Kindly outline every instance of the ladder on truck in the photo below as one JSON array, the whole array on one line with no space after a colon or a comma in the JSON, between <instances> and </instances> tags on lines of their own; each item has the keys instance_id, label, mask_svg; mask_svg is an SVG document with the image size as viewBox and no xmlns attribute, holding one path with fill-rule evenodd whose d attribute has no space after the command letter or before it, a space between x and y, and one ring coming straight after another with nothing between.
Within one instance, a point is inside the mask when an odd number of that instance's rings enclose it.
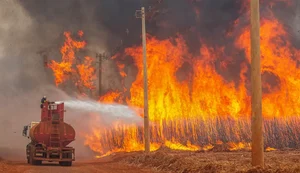
<instances>
[{"instance_id":1,"label":"ladder on truck","mask_svg":"<svg viewBox=\"0 0 300 173\"><path fill-rule=\"evenodd\" d=\"M60 133L59 128L60 123L59 120L52 120L51 128L50 141L50 147L57 148L61 147Z\"/></svg>"}]
</instances>

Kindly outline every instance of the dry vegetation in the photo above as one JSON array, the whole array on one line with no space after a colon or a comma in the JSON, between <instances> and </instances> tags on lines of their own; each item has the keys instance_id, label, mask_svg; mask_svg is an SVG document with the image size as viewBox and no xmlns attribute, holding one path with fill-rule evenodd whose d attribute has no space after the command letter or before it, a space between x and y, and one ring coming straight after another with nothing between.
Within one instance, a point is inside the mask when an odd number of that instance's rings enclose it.
<instances>
[{"instance_id":1,"label":"dry vegetation","mask_svg":"<svg viewBox=\"0 0 300 173\"><path fill-rule=\"evenodd\" d=\"M251 167L251 152L209 152L205 153L185 152L178 152L165 149L153 153L149 154L151 155L139 154L128 157L124 161L130 164L135 165L142 167L147 167L155 169L157 171L163 171L175 173L299 173L300 171L300 151L282 151L266 152L266 165L264 169Z\"/></svg>"},{"instance_id":2,"label":"dry vegetation","mask_svg":"<svg viewBox=\"0 0 300 173\"><path fill-rule=\"evenodd\" d=\"M90 172L124 172L144 172L148 173L152 172L171 173L300 173L300 150L290 150L266 152L265 157L266 165L264 169L258 168L252 168L251 163L251 153L247 151L227 152L217 152L213 150L206 152L192 152L176 151L164 148L159 150L148 155L141 153L143 152L121 153L114 154L94 161L84 163L86 162L76 162L73 167L65 169L65 171ZM46 173L48 168L60 170L65 168L58 166L44 166L46 167L33 166L26 164L25 161L19 162L7 161L0 158L0 172L23 172L27 170L35 170Z\"/></svg>"}]
</instances>

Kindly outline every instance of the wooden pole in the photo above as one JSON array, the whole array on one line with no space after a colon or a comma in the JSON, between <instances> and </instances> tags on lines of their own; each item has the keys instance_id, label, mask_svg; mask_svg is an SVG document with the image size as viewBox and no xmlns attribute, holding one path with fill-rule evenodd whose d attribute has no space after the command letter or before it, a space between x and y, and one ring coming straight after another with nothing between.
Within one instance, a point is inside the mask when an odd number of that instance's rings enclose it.
<instances>
[{"instance_id":1,"label":"wooden pole","mask_svg":"<svg viewBox=\"0 0 300 173\"><path fill-rule=\"evenodd\" d=\"M252 122L251 126L252 130L252 166L259 166L264 167L264 154L263 133L262 100L261 72L260 48L260 21L259 4L259 0L251 0L251 5L250 3L251 9L251 86L252 102L251 106L252 110Z\"/></svg>"},{"instance_id":2,"label":"wooden pole","mask_svg":"<svg viewBox=\"0 0 300 173\"><path fill-rule=\"evenodd\" d=\"M147 67L146 42L146 34L145 15L145 11L144 7L141 8L142 26L142 33L143 51L143 60L144 74L143 72L144 78L144 136L145 152L150 152L150 134L149 125L148 106L148 86Z\"/></svg>"},{"instance_id":3,"label":"wooden pole","mask_svg":"<svg viewBox=\"0 0 300 173\"><path fill-rule=\"evenodd\" d=\"M99 69L98 74L99 72L98 81L99 83L98 86L99 84L98 93L100 99L102 92L101 89L102 91L102 85L101 87L102 83L102 55L99 55Z\"/></svg>"}]
</instances>

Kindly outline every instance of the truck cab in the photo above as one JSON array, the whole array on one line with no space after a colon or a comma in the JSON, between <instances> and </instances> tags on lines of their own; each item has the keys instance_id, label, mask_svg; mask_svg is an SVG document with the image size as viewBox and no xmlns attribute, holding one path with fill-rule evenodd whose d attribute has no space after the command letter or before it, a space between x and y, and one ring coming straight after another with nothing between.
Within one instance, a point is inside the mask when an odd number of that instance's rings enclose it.
<instances>
[{"instance_id":1,"label":"truck cab","mask_svg":"<svg viewBox=\"0 0 300 173\"><path fill-rule=\"evenodd\" d=\"M31 122L31 123L25 126L24 126L22 135L25 137L27 137L29 140L30 137L29 133L31 128L36 125L40 123L38 122Z\"/></svg>"}]
</instances>

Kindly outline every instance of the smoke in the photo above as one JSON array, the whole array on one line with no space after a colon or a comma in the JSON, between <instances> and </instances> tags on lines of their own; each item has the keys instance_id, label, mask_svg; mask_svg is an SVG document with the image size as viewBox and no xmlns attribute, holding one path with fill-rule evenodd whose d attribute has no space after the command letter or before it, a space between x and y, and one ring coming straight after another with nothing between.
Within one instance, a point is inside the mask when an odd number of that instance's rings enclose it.
<instances>
[{"instance_id":1,"label":"smoke","mask_svg":"<svg viewBox=\"0 0 300 173\"><path fill-rule=\"evenodd\" d=\"M59 57L58 51L60 46L63 42L62 32L71 28L78 29L82 29L79 24L77 28L73 27L71 22L60 21L66 25L60 25L57 21L59 18L53 22L38 14L32 15L23 5L21 1L15 0L2 0L0 3L0 67L0 103L1 107L0 122L0 156L9 159L25 159L24 152L29 140L22 136L23 126L28 124L33 121L40 121L40 100L44 94L51 100L67 100L72 98L54 86L52 74L47 72L43 66L43 59L37 52L45 49L49 49L52 57ZM101 37L105 37L104 30L94 29L93 22L89 22L88 10L82 12L87 14L83 20L87 20L84 25L88 28L90 28L89 33L97 37L90 37L90 49L96 51L104 50L104 45ZM76 147L77 158L84 157L92 157L89 149L83 145L84 141L82 134L76 134L76 140L70 144ZM81 130L78 128L89 129L79 126L85 124L87 127L89 119L83 119L87 122L77 121L85 114L73 112L71 117L66 116L66 121L74 127L76 132Z\"/></svg>"},{"instance_id":2,"label":"smoke","mask_svg":"<svg viewBox=\"0 0 300 173\"><path fill-rule=\"evenodd\" d=\"M13 1L0 1L0 20L1 24L0 29L0 34L1 38L0 43L0 71L1 83L0 87L2 95L7 94L11 94L6 89L16 92L16 85L22 83L24 84L17 89L22 89L29 85L33 81L27 81L26 78L30 75L36 78L33 67L38 64L32 62L29 58L25 60L17 57L23 56L27 56L30 48L30 40L26 37L29 35L32 28L32 21L31 19L23 8ZM22 77L19 75L22 74Z\"/></svg>"},{"instance_id":3,"label":"smoke","mask_svg":"<svg viewBox=\"0 0 300 173\"><path fill-rule=\"evenodd\" d=\"M141 25L140 20L135 18L135 11L139 9L142 5L146 7L147 19L147 33L154 35L161 39L165 39L178 33L185 34L188 38L193 39L189 33L191 27L195 27L200 36L209 40L214 41L224 34L227 29L231 27L233 22L240 16L240 9L243 3L235 0L214 0L196 1L174 0L143 0L119 1L103 0L99 1L95 0L91 0L87 2L83 0L65 0L59 3L54 3L50 0L38 1L28 0L26 1L19 1L22 6L29 12L30 16L40 23L47 23L47 25L57 25L66 30L76 31L82 28L87 34L88 41L94 40L99 41L100 38L109 48L113 48L122 40L125 48L126 47L141 43ZM196 39L194 41L190 41L190 46L196 49L200 48L195 46ZM42 24L40 30L45 29ZM196 37L194 32L193 38ZM212 40L211 36L215 37Z\"/></svg>"},{"instance_id":4,"label":"smoke","mask_svg":"<svg viewBox=\"0 0 300 173\"><path fill-rule=\"evenodd\" d=\"M0 135L2 139L0 141L0 148L5 148L0 150L0 155L10 156L16 158L19 156L24 157L24 150L27 142L21 134L23 126L30 122L39 118L39 102L40 98L45 92L44 88L47 83L46 77L43 72L42 65L35 53L36 48L42 41L34 36L34 22L25 9L15 0L7 1L0 1L0 54L0 103L1 107L0 122ZM11 151L14 153L7 153L7 151ZM21 150L23 152L17 152Z\"/></svg>"}]
</instances>

